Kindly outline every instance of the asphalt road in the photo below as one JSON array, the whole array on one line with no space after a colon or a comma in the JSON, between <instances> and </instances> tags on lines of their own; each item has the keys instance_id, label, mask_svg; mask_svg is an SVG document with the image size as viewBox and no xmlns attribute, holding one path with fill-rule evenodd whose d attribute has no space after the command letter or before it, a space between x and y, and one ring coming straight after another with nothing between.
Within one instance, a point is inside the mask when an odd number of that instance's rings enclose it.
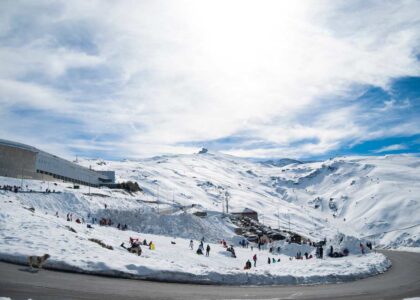
<instances>
[{"instance_id":1,"label":"asphalt road","mask_svg":"<svg viewBox=\"0 0 420 300\"><path fill-rule=\"evenodd\" d=\"M420 253L383 251L392 261L393 267L384 274L348 283L310 286L280 286L258 287L238 287L165 283L136 280L110 278L90 275L85 275L44 270L36 273L29 272L27 267L0 262L0 297L9 297L13 299L30 299L34 300L47 299L99 299L103 300L112 299L231 299L367 299L401 299L409 297L420 297Z\"/></svg>"}]
</instances>

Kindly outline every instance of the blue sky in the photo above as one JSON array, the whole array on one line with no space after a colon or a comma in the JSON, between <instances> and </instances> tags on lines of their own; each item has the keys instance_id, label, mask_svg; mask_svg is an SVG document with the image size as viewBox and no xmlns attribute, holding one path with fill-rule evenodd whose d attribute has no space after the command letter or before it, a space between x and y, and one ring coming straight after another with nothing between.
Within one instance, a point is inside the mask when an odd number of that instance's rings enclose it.
<instances>
[{"instance_id":1,"label":"blue sky","mask_svg":"<svg viewBox=\"0 0 420 300\"><path fill-rule=\"evenodd\" d=\"M77 155L117 159L128 157L136 158L171 153L192 153L203 147L242 157L263 158L287 157L301 159L319 159L342 155L380 155L398 153L420 153L420 21L418 1L271 1L179 1L176 5L162 1L77 1L1 1L0 6L0 137L26 143L66 157Z\"/></svg>"}]
</instances>

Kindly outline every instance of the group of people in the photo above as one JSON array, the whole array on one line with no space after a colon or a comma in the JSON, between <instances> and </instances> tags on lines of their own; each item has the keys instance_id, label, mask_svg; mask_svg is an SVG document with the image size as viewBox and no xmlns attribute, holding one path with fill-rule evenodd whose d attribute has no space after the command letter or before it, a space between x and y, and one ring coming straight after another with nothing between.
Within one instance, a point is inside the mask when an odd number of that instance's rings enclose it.
<instances>
[{"instance_id":1,"label":"group of people","mask_svg":"<svg viewBox=\"0 0 420 300\"><path fill-rule=\"evenodd\" d=\"M268 264L279 262L282 260L279 258L276 260L273 256L273 258L268 257L268 261L267 259Z\"/></svg>"},{"instance_id":2,"label":"group of people","mask_svg":"<svg viewBox=\"0 0 420 300\"><path fill-rule=\"evenodd\" d=\"M346 248L345 248L341 251L334 251L334 249L332 245L330 246L330 250L328 254L329 257L336 258L347 256L349 255L349 250ZM362 244L360 244L362 249L362 253L364 253L364 248Z\"/></svg>"},{"instance_id":3,"label":"group of people","mask_svg":"<svg viewBox=\"0 0 420 300\"><path fill-rule=\"evenodd\" d=\"M298 251L295 257L295 258L299 260L303 260L303 257L301 251ZM310 254L307 252L305 252L304 255L305 259L311 259L313 258L312 254Z\"/></svg>"},{"instance_id":4,"label":"group of people","mask_svg":"<svg viewBox=\"0 0 420 300\"><path fill-rule=\"evenodd\" d=\"M127 224L121 225L123 224L118 223L117 228L117 229L122 230L124 231L128 229L128 228Z\"/></svg>"},{"instance_id":5,"label":"group of people","mask_svg":"<svg viewBox=\"0 0 420 300\"><path fill-rule=\"evenodd\" d=\"M109 218L104 218L104 217L100 219L99 224L101 226L112 226L113 224L112 220Z\"/></svg>"},{"instance_id":6,"label":"group of people","mask_svg":"<svg viewBox=\"0 0 420 300\"><path fill-rule=\"evenodd\" d=\"M250 260L248 259L246 263L245 262L244 270L252 269L251 268L252 265ZM254 263L254 267L256 267L257 259L257 254L254 254L253 258L252 256L252 259Z\"/></svg>"},{"instance_id":7,"label":"group of people","mask_svg":"<svg viewBox=\"0 0 420 300\"><path fill-rule=\"evenodd\" d=\"M203 237L198 248L195 254L202 255L204 254L204 237ZM207 246L205 250L205 255L208 257L209 257L211 248L209 244L207 244ZM193 247L193 240L190 240L190 248L192 251Z\"/></svg>"},{"instance_id":8,"label":"group of people","mask_svg":"<svg viewBox=\"0 0 420 300\"><path fill-rule=\"evenodd\" d=\"M4 185L0 188L5 191L9 191L13 192L18 193L21 188L22 187L17 186L13 185L15 186L8 185Z\"/></svg>"},{"instance_id":9,"label":"group of people","mask_svg":"<svg viewBox=\"0 0 420 300\"><path fill-rule=\"evenodd\" d=\"M140 238L136 238L130 237L129 238L130 247L126 247L124 241L120 246L125 249L131 253L134 253L138 255L139 257L142 253L142 250L141 245L145 246L149 248L149 250L155 250L156 248L155 243L151 242L153 241L147 242L147 240L145 238L142 243L140 240Z\"/></svg>"},{"instance_id":10,"label":"group of people","mask_svg":"<svg viewBox=\"0 0 420 300\"><path fill-rule=\"evenodd\" d=\"M79 224L84 224L85 222L84 218L75 218L75 220L74 221ZM66 217L67 221L72 222L73 220L73 215L72 213L68 213ZM58 210L55 215L57 217L59 217L58 212Z\"/></svg>"},{"instance_id":11,"label":"group of people","mask_svg":"<svg viewBox=\"0 0 420 300\"><path fill-rule=\"evenodd\" d=\"M242 248L248 248L249 246L249 241L245 239L242 239L239 243Z\"/></svg>"}]
</instances>

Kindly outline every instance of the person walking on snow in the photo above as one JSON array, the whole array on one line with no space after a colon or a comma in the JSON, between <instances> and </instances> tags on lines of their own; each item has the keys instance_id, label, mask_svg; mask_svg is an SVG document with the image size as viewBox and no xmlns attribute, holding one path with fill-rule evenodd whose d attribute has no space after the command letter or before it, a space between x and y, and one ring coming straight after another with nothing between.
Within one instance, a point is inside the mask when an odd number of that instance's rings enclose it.
<instances>
[{"instance_id":1,"label":"person walking on snow","mask_svg":"<svg viewBox=\"0 0 420 300\"><path fill-rule=\"evenodd\" d=\"M254 253L253 259L254 263L254 267L256 267L257 257L256 253L255 255Z\"/></svg>"},{"instance_id":2,"label":"person walking on snow","mask_svg":"<svg viewBox=\"0 0 420 300\"><path fill-rule=\"evenodd\" d=\"M190 240L189 246L192 251L193 249L193 240Z\"/></svg>"},{"instance_id":3,"label":"person walking on snow","mask_svg":"<svg viewBox=\"0 0 420 300\"><path fill-rule=\"evenodd\" d=\"M210 248L209 243L206 248L206 256L209 256Z\"/></svg>"}]
</instances>

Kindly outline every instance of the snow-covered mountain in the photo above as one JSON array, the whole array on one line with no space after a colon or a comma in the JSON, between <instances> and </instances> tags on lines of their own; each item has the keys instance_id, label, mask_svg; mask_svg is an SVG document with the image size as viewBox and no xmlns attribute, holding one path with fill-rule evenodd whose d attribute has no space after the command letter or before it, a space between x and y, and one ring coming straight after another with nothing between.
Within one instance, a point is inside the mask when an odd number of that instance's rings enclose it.
<instances>
[{"instance_id":1,"label":"snow-covered mountain","mask_svg":"<svg viewBox=\"0 0 420 300\"><path fill-rule=\"evenodd\" d=\"M257 211L262 222L276 228L289 229L315 239L334 236L338 232L367 238L384 247L420 247L420 157L405 155L365 157L340 157L321 162L303 163L297 162L285 165L254 162L218 153L207 152L203 154L162 156L141 160L108 161L98 160L84 160L79 162L85 166L92 165L95 169L116 170L117 180L124 181L130 180L138 182L144 192L141 196L144 200L164 204L173 209L194 204L196 208L214 212L223 212L227 199L230 212L248 208Z\"/></svg>"}]
</instances>

